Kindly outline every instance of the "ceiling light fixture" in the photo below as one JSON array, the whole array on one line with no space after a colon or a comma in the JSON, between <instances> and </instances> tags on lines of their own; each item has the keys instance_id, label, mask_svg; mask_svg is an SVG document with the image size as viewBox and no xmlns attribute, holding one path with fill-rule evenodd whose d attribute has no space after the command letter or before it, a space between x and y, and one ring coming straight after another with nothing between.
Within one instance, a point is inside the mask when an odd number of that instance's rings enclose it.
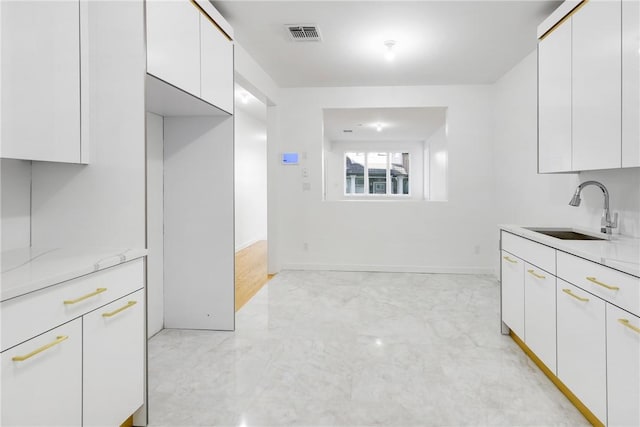
<instances>
[{"instance_id":1,"label":"ceiling light fixture","mask_svg":"<svg viewBox=\"0 0 640 427\"><path fill-rule=\"evenodd\" d=\"M249 100L249 94L245 92L241 94L241 102L244 104L248 104Z\"/></svg>"},{"instance_id":2,"label":"ceiling light fixture","mask_svg":"<svg viewBox=\"0 0 640 427\"><path fill-rule=\"evenodd\" d=\"M394 47L396 43L396 41L392 40L388 40L384 42L385 47L386 45L385 59L388 61L393 61L395 58L395 54Z\"/></svg>"},{"instance_id":3,"label":"ceiling light fixture","mask_svg":"<svg viewBox=\"0 0 640 427\"><path fill-rule=\"evenodd\" d=\"M382 125L383 124L378 123L377 125L376 123L376 128L377 132L381 132L383 128Z\"/></svg>"}]
</instances>

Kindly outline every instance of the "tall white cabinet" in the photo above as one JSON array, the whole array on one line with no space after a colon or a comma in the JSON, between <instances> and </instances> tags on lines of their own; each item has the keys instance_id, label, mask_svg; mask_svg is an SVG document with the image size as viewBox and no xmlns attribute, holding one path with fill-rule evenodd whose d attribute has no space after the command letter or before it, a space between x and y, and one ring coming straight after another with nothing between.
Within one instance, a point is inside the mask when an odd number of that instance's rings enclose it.
<instances>
[{"instance_id":1,"label":"tall white cabinet","mask_svg":"<svg viewBox=\"0 0 640 427\"><path fill-rule=\"evenodd\" d=\"M86 90L88 86L86 45L87 19L87 1L76 0L48 2L25 0L23 1L0 1L2 74L1 83L1 118L0 157L7 158L74 163L88 163L88 142L82 128L88 126Z\"/></svg>"},{"instance_id":2,"label":"tall white cabinet","mask_svg":"<svg viewBox=\"0 0 640 427\"><path fill-rule=\"evenodd\" d=\"M148 68L146 110L155 114L148 124L148 147L152 148L149 170L155 171L147 185L148 201L156 203L161 198L163 207L162 226L149 229L148 242L162 241L162 265L154 259L149 260L154 267L153 277L161 276L163 284L149 282L150 292L156 294L154 286L163 286L163 324L165 328L231 330L235 329L234 273L233 110L233 54L232 29L208 1L179 1L147 0ZM153 156L162 151L162 164ZM157 178L158 168L162 168L162 183ZM150 313L150 317L157 317L157 313ZM153 223L158 218L148 217Z\"/></svg>"}]
</instances>

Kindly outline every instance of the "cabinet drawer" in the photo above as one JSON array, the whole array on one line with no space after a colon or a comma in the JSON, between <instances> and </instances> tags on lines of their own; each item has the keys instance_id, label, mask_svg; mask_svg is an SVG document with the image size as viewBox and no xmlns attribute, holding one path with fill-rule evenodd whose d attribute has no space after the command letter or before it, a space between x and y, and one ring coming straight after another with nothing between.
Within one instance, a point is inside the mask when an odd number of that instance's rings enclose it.
<instances>
[{"instance_id":1,"label":"cabinet drawer","mask_svg":"<svg viewBox=\"0 0 640 427\"><path fill-rule=\"evenodd\" d=\"M640 315L640 278L635 277L587 260L562 252L558 251L558 272L557 276L597 296L636 315Z\"/></svg>"},{"instance_id":2,"label":"cabinet drawer","mask_svg":"<svg viewBox=\"0 0 640 427\"><path fill-rule=\"evenodd\" d=\"M512 234L503 231L501 236L502 242L502 249L512 254L517 256L534 265L555 275L556 271L556 250L552 248Z\"/></svg>"},{"instance_id":3,"label":"cabinet drawer","mask_svg":"<svg viewBox=\"0 0 640 427\"><path fill-rule=\"evenodd\" d=\"M2 302L0 306L2 328L1 349L4 350L50 329L84 314L143 287L144 283L143 268L143 259L138 259L31 293L26 295Z\"/></svg>"}]
</instances>

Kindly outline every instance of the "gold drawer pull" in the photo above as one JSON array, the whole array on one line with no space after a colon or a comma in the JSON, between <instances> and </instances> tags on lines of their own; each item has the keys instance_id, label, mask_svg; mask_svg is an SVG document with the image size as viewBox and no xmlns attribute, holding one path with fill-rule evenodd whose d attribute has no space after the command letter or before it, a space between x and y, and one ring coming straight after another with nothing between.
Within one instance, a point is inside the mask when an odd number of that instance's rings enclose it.
<instances>
[{"instance_id":1,"label":"gold drawer pull","mask_svg":"<svg viewBox=\"0 0 640 427\"><path fill-rule=\"evenodd\" d=\"M66 305L72 305L92 297L104 292L107 291L107 288L97 288L96 291L90 293L73 300L65 300L64 303Z\"/></svg>"},{"instance_id":2,"label":"gold drawer pull","mask_svg":"<svg viewBox=\"0 0 640 427\"><path fill-rule=\"evenodd\" d=\"M633 325L632 325L628 319L618 319L618 322L625 326L626 327L638 333L640 333L640 328Z\"/></svg>"},{"instance_id":3,"label":"gold drawer pull","mask_svg":"<svg viewBox=\"0 0 640 427\"><path fill-rule=\"evenodd\" d=\"M545 279L546 277L547 276L537 274L534 269L528 269L527 272L537 278L541 279Z\"/></svg>"},{"instance_id":4,"label":"gold drawer pull","mask_svg":"<svg viewBox=\"0 0 640 427\"><path fill-rule=\"evenodd\" d=\"M570 289L562 289L562 291L576 299L583 302L588 302L589 300L588 298L584 298L574 294Z\"/></svg>"},{"instance_id":5,"label":"gold drawer pull","mask_svg":"<svg viewBox=\"0 0 640 427\"><path fill-rule=\"evenodd\" d=\"M68 336L56 336L56 340L37 349L25 355L21 356L16 356L12 358L12 361L20 362L28 359L50 348L55 346L68 339Z\"/></svg>"},{"instance_id":6,"label":"gold drawer pull","mask_svg":"<svg viewBox=\"0 0 640 427\"><path fill-rule=\"evenodd\" d=\"M121 312L133 306L138 302L136 301L129 301L126 305L122 307L111 312L106 312L101 315L106 318L112 317Z\"/></svg>"},{"instance_id":7,"label":"gold drawer pull","mask_svg":"<svg viewBox=\"0 0 640 427\"><path fill-rule=\"evenodd\" d=\"M503 260L504 259L509 262L512 263L517 263L517 261L512 259L508 256L503 256Z\"/></svg>"},{"instance_id":8,"label":"gold drawer pull","mask_svg":"<svg viewBox=\"0 0 640 427\"><path fill-rule=\"evenodd\" d=\"M586 277L586 280L610 290L619 290L620 288L616 286L614 286L608 285L599 281L594 277Z\"/></svg>"}]
</instances>

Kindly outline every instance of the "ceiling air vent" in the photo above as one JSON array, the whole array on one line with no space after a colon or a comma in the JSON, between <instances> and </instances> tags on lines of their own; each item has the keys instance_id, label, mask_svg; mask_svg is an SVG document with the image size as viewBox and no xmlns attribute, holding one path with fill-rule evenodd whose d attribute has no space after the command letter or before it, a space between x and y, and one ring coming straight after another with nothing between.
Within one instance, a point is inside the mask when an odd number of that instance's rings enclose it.
<instances>
[{"instance_id":1,"label":"ceiling air vent","mask_svg":"<svg viewBox=\"0 0 640 427\"><path fill-rule=\"evenodd\" d=\"M298 42L317 42L321 41L321 37L320 32L317 26L313 24L287 24L285 26L289 34L290 40Z\"/></svg>"}]
</instances>

